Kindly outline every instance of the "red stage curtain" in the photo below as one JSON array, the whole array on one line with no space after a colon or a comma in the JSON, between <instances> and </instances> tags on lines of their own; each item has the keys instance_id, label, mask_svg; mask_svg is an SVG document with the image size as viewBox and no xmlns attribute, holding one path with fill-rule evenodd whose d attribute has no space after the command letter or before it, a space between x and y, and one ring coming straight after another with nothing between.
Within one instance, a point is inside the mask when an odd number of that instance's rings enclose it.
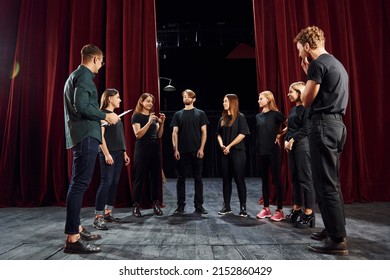
<instances>
[{"instance_id":1,"label":"red stage curtain","mask_svg":"<svg viewBox=\"0 0 390 280\"><path fill-rule=\"evenodd\" d=\"M0 173L0 207L21 206L64 205L71 171L71 153L65 150L64 132L63 87L68 76L80 63L80 51L83 45L92 43L98 46L105 52L106 66L101 69L95 79L100 94L108 87L115 88L120 91L122 99L121 111L135 106L141 93L149 92L156 96L156 108L159 108L159 89L156 39L155 6L154 0L91 0L77 1L1 0L0 7L0 143L1 152ZM131 201L132 171L130 166L124 168L118 192L117 205L128 205ZM99 182L98 160L95 174L90 187L85 195L84 206L94 206L95 195ZM129 114L123 117L128 155L133 157L134 139Z\"/></svg>"},{"instance_id":2,"label":"red stage curtain","mask_svg":"<svg viewBox=\"0 0 390 280\"><path fill-rule=\"evenodd\" d=\"M326 49L343 63L349 74L350 80L350 95L348 109L344 120L347 127L348 139L341 157L340 177L345 202L364 201L390 201L390 173L386 163L389 153L385 145L389 137L388 128L390 117L386 109L389 103L389 96L386 92L385 81L390 75L389 65L390 61L390 1L380 0L319 0L315 1L305 0L290 1L278 0L273 1L263 0L253 0L258 86L259 92L268 89L274 93L280 110L287 115L292 105L287 98L288 87L293 82L300 80L305 81L305 74L301 68L297 50L293 40L300 30L310 25L316 25L324 30L326 38ZM291 184L288 177L286 156L283 162L284 181L288 183L286 201L291 201Z\"/></svg>"}]
</instances>

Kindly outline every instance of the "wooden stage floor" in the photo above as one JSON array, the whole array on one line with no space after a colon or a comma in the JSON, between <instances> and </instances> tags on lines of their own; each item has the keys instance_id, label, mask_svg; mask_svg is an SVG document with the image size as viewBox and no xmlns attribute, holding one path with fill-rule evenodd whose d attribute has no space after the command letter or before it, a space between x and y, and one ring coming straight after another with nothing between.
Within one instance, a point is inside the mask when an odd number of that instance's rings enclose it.
<instances>
[{"instance_id":1,"label":"wooden stage floor","mask_svg":"<svg viewBox=\"0 0 390 280\"><path fill-rule=\"evenodd\" d=\"M193 181L190 177L187 182L187 199L186 214L181 216L173 215L176 205L176 197L175 180L170 178L164 186L164 215L160 217L154 216L151 209L142 210L143 218L131 217L131 208L123 208L115 209L116 216L125 218L130 223L122 224L112 224L109 231L98 231L104 238L94 242L102 247L102 253L86 255L63 254L65 207L13 208L0 208L0 260L78 260L82 259L97 260L321 260L390 260L390 203L357 203L345 205L347 220L347 229L350 254L346 256L323 255L309 252L307 246L318 242L310 239L310 233L322 229L323 223L317 210L317 229L298 229L285 222L274 222L255 219L260 207L257 203L260 193L260 178L247 178L248 195L247 208L249 216L244 218L238 216L239 206L235 184L233 188L232 206L233 214L222 216L217 214L222 204L221 178L204 178L204 206L210 214L201 216L193 212ZM82 208L82 223L89 231L98 232L92 228L94 208ZM291 208L286 205L285 214ZM272 204L271 209L276 209Z\"/></svg>"}]
</instances>

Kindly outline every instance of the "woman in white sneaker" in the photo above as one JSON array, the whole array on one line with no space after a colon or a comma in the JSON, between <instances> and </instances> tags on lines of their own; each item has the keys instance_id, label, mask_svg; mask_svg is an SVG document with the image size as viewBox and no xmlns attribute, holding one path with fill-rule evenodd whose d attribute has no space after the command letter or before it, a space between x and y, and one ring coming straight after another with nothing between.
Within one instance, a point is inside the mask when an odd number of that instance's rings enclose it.
<instances>
[{"instance_id":1,"label":"woman in white sneaker","mask_svg":"<svg viewBox=\"0 0 390 280\"><path fill-rule=\"evenodd\" d=\"M286 133L286 117L278 109L272 92L268 91L264 91L259 94L258 102L262 112L256 115L256 131L255 135L256 141L256 151L261 173L263 198L264 208L255 216L260 219L269 218L273 221L279 221L284 220L283 205L283 188L281 180L281 158L280 137ZM277 202L277 208L273 215L269 207L270 203L270 190L269 169L271 169L273 182L276 186Z\"/></svg>"}]
</instances>

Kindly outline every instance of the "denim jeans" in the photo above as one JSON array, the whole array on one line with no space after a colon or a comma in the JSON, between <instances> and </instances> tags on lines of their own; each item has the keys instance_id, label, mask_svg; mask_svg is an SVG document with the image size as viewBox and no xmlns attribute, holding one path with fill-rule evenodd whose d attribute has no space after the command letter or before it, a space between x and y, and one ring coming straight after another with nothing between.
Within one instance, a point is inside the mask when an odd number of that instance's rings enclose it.
<instances>
[{"instance_id":1,"label":"denim jeans","mask_svg":"<svg viewBox=\"0 0 390 280\"><path fill-rule=\"evenodd\" d=\"M105 206L113 206L116 196L117 187L121 174L124 158L124 152L120 150L121 151L111 151L110 154L114 162L114 165L107 165L105 161L105 157L103 152L99 152L99 154L101 178L99 187L97 191L96 197L95 214L99 214L103 215L104 213Z\"/></svg>"},{"instance_id":2,"label":"denim jeans","mask_svg":"<svg viewBox=\"0 0 390 280\"><path fill-rule=\"evenodd\" d=\"M75 234L79 233L80 215L84 194L87 189L92 177L100 143L97 139L88 136L72 148L73 157L72 172L72 176L67 195L66 204L67 209L65 229L65 234Z\"/></svg>"},{"instance_id":3,"label":"denim jeans","mask_svg":"<svg viewBox=\"0 0 390 280\"><path fill-rule=\"evenodd\" d=\"M343 123L341 115L337 114L319 114L311 116L311 124L309 132L310 152L311 158L312 172L314 187L317 197L319 206L324 224L331 239L336 242L342 238L346 237L344 205L340 186L339 173L339 158L346 140L346 128Z\"/></svg>"},{"instance_id":4,"label":"denim jeans","mask_svg":"<svg viewBox=\"0 0 390 280\"><path fill-rule=\"evenodd\" d=\"M197 152L191 153L180 153L180 160L177 161L177 169L178 175L176 187L177 191L177 205L181 205L184 206L186 200L185 183L187 175L188 166L191 165L194 182L195 193L194 196L194 206L197 207L202 206L203 202L203 182L202 177L203 159L197 157Z\"/></svg>"}]
</instances>

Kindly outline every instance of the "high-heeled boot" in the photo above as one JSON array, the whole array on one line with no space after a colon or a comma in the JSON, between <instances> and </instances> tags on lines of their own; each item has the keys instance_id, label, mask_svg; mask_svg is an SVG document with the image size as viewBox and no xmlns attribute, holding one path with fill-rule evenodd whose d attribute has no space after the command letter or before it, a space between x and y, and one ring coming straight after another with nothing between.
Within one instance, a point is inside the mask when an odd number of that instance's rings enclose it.
<instances>
[{"instance_id":1,"label":"high-heeled boot","mask_svg":"<svg viewBox=\"0 0 390 280\"><path fill-rule=\"evenodd\" d=\"M159 216L163 215L163 211L160 209L160 205L159 201L153 201L153 206L154 214L158 216Z\"/></svg>"},{"instance_id":2,"label":"high-heeled boot","mask_svg":"<svg viewBox=\"0 0 390 280\"><path fill-rule=\"evenodd\" d=\"M133 215L137 217L141 217L143 215L141 215L139 203L134 203L133 208Z\"/></svg>"},{"instance_id":3,"label":"high-heeled boot","mask_svg":"<svg viewBox=\"0 0 390 280\"><path fill-rule=\"evenodd\" d=\"M302 209L297 210L291 209L289 214L286 215L285 218L287 222L294 224L297 222L298 217L300 217L303 213Z\"/></svg>"},{"instance_id":4,"label":"high-heeled boot","mask_svg":"<svg viewBox=\"0 0 390 280\"><path fill-rule=\"evenodd\" d=\"M246 203L240 203L240 209L239 216L243 217L247 217L248 216L246 210Z\"/></svg>"},{"instance_id":5,"label":"high-heeled boot","mask_svg":"<svg viewBox=\"0 0 390 280\"><path fill-rule=\"evenodd\" d=\"M302 214L299 218L295 224L295 227L304 229L309 227L314 228L315 226L315 215L313 211L312 213L308 215L304 213L302 213Z\"/></svg>"}]
</instances>

